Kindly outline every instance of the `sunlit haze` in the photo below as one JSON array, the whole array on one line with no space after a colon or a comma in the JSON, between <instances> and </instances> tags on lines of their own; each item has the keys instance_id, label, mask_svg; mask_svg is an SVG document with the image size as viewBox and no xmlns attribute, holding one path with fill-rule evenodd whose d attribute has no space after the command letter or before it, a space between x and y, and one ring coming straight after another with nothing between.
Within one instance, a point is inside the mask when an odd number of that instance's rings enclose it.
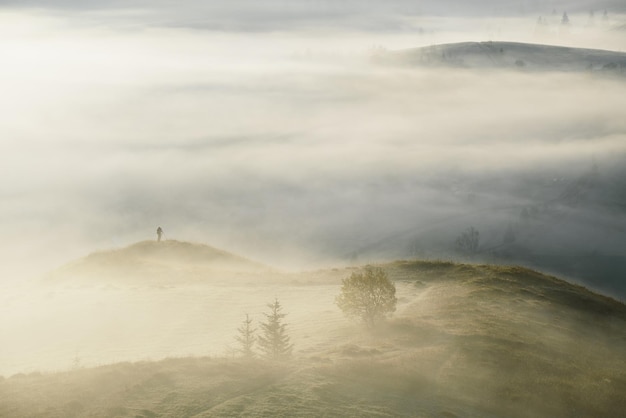
<instances>
[{"instance_id":1,"label":"sunlit haze","mask_svg":"<svg viewBox=\"0 0 626 418\"><path fill-rule=\"evenodd\" d=\"M470 324L470 318L497 318L488 308L514 306L489 292L474 311L471 298L493 284L479 281L503 276L535 286L539 274L496 266L521 265L582 285L616 300L594 296L593 314L620 311L626 291L626 1L551 1L285 1L0 1L0 314L0 377L22 372L68 370L73 362L89 367L120 362L190 356L228 356L233 353L233 334L246 312L259 321L268 302L280 299L287 312L297 359L328 356L339 365L345 336L361 341L334 301L343 279L367 263L386 265L398 288L397 320L420 324L414 360L429 354L466 362L459 336L495 332L500 325ZM517 324L524 344L553 324L552 292L525 303L531 292L506 282L519 293L514 310L500 317ZM394 260L445 260L474 264L471 273L444 263L439 267L462 282L444 282L430 265L404 265ZM583 335L593 321L574 308L561 322ZM587 296L587 291L550 279L550 291ZM480 243L470 251L458 242L466 231L479 231ZM607 321L607 334L619 340L625 331L616 316ZM597 385L626 381L598 372ZM469 316L453 311L460 301L467 303ZM387 361L396 351L375 346ZM409 266L428 278L409 276ZM158 226L163 228L163 240L156 243Z\"/></svg>"}]
</instances>

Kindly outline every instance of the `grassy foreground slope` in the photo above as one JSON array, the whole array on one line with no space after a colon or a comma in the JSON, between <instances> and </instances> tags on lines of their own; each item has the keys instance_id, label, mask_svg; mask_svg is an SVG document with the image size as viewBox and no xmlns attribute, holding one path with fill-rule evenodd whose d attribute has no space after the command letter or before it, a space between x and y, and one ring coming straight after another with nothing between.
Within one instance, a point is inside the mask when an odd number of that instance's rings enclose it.
<instances>
[{"instance_id":1,"label":"grassy foreground slope","mask_svg":"<svg viewBox=\"0 0 626 418\"><path fill-rule=\"evenodd\" d=\"M522 268L415 261L382 265L398 285L399 310L390 322L370 333L355 325L336 326L322 324L307 344L300 344L291 363L273 365L260 360L248 362L238 359L196 358L171 359L158 362L127 363L46 375L19 375L0 381L0 416L64 417L79 416L140 417L286 416L335 417L391 416L457 417L557 417L620 416L626 409L626 307L620 303L555 278Z\"/></svg>"}]
</instances>

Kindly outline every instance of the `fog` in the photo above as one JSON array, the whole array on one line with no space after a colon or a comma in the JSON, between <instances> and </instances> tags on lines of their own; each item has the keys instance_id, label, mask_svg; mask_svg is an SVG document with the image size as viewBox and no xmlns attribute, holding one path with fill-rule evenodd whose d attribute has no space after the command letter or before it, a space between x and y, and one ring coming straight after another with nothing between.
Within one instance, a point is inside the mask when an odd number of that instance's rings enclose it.
<instances>
[{"instance_id":1,"label":"fog","mask_svg":"<svg viewBox=\"0 0 626 418\"><path fill-rule=\"evenodd\" d=\"M93 251L120 247L154 237L157 226L163 227L166 238L206 243L288 271L412 257L465 259L455 251L455 238L471 225L480 231L482 250L476 261L505 262L520 260L540 264L539 256L622 257L625 246L626 83L623 76L568 72L540 72L413 67L380 64L375 58L380 52L462 41L515 41L623 51L626 43L624 6L617 3L554 2L546 11L536 2L516 3L488 2L460 7L456 2L426 2L419 9L410 2L396 1L387 6L349 2L301 2L287 10L282 3L237 2L237 6L132 2L24 2L0 2L0 45L4 58L0 71L0 197L0 270L3 289L10 299L12 288ZM508 226L513 224L519 243L539 255L530 261L519 254L494 254ZM584 190L585 199L568 201L568 190L591 175L595 182ZM533 224L525 226L519 218L524 209L538 208ZM566 34L559 30L560 15L567 10L573 26ZM552 19L549 31L537 32L537 17ZM617 286L594 285L607 293L617 292ZM546 268L568 276L554 261ZM589 279L581 272L572 272L572 279Z\"/></svg>"},{"instance_id":2,"label":"fog","mask_svg":"<svg viewBox=\"0 0 626 418\"><path fill-rule=\"evenodd\" d=\"M77 367L93 367L117 362L155 360L171 357L197 356L234 357L239 355L239 346L235 340L236 330L247 312L258 325L267 309L266 304L278 297L289 304L289 332L292 339L298 342L298 351L305 351L327 328L345 324L345 318L333 307L338 285L288 287L265 283L219 287L211 286L155 288L98 287L37 291L17 292L3 300L3 319L0 325L3 335L2 361L0 375L8 376L18 373L65 371Z\"/></svg>"}]
</instances>

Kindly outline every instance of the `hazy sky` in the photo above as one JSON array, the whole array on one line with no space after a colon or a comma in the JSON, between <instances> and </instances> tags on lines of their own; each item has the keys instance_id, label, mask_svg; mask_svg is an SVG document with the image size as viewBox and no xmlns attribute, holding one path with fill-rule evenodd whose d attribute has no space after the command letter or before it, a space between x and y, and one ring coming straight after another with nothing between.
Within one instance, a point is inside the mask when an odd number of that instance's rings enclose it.
<instances>
[{"instance_id":1,"label":"hazy sky","mask_svg":"<svg viewBox=\"0 0 626 418\"><path fill-rule=\"evenodd\" d=\"M509 40L536 42L536 17L566 10L561 1L545 7L539 2L458 2L392 2L383 8L376 2L345 1L257 2L240 0L236 3L57 1L0 2L0 49L4 53L0 74L0 181L3 278L39 273L86 253L155 237L156 227L161 224L167 237L200 241L286 266L329 257L405 229L414 229L449 216L462 216L466 194L479 193L484 204L521 208L535 198L512 189L526 174L556 181L566 172L575 177L590 169L594 161L622 185L619 169L626 153L625 80L574 74L477 73L472 71L432 70L381 67L370 62L371 53L380 47L392 50L454 41ZM624 16L610 3L610 22L589 21L589 3L573 3L571 34L550 39L550 43L618 50L625 48ZM621 215L602 209L600 218L611 228L623 221Z\"/></svg>"}]
</instances>

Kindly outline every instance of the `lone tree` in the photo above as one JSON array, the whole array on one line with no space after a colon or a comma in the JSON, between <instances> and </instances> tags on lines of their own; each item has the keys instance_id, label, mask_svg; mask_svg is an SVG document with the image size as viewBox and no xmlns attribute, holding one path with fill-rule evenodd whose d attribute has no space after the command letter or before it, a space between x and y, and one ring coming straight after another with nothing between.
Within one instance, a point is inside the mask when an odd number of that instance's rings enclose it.
<instances>
[{"instance_id":1,"label":"lone tree","mask_svg":"<svg viewBox=\"0 0 626 418\"><path fill-rule=\"evenodd\" d=\"M470 227L456 239L456 246L458 250L466 255L472 255L478 252L479 244L479 232L472 227Z\"/></svg>"},{"instance_id":2,"label":"lone tree","mask_svg":"<svg viewBox=\"0 0 626 418\"><path fill-rule=\"evenodd\" d=\"M255 335L256 329L252 327L252 319L250 319L248 314L246 314L246 317L241 326L237 330L238 334L235 338L240 344L240 348L239 350L245 358L253 358L254 354L253 347L256 341L256 337Z\"/></svg>"},{"instance_id":3,"label":"lone tree","mask_svg":"<svg viewBox=\"0 0 626 418\"><path fill-rule=\"evenodd\" d=\"M266 322L260 324L263 335L258 336L258 344L265 357L272 360L284 360L290 357L294 345L290 343L290 338L287 334L286 329L286 325L282 321L286 314L282 313L280 303L277 298L275 302L267 305L271 313L264 313L266 318Z\"/></svg>"},{"instance_id":4,"label":"lone tree","mask_svg":"<svg viewBox=\"0 0 626 418\"><path fill-rule=\"evenodd\" d=\"M395 311L397 299L395 295L396 291L395 285L391 281L383 269L371 266L367 266L363 272L353 272L349 278L343 279L343 284L340 295L337 296L336 303L346 316L358 318L371 328L387 316Z\"/></svg>"}]
</instances>

